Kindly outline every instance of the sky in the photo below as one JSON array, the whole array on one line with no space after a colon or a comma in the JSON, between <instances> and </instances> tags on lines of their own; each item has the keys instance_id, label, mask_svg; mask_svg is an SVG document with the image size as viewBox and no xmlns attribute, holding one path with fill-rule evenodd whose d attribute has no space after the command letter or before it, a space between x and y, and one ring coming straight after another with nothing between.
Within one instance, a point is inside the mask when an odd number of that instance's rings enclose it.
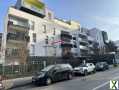
<instances>
[{"instance_id":1,"label":"sky","mask_svg":"<svg viewBox=\"0 0 119 90\"><path fill-rule=\"evenodd\" d=\"M114 41L117 40L119 40L119 0L42 0L47 6L48 7L54 12L56 17L63 19L70 20L74 20L80 22L81 26L84 27L91 29L91 28L95 28L95 27L100 29L103 30L107 31L109 38L110 39ZM4 31L3 30L4 20L8 7L15 4L16 2L16 0L0 0L0 32Z\"/></svg>"}]
</instances>

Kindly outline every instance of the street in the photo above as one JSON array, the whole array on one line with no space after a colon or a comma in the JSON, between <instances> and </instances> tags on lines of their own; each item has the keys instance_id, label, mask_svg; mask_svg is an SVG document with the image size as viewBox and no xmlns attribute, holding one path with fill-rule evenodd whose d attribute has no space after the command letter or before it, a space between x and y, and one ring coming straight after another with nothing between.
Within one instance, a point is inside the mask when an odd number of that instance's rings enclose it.
<instances>
[{"instance_id":1,"label":"street","mask_svg":"<svg viewBox=\"0 0 119 90\"><path fill-rule=\"evenodd\" d=\"M58 82L48 86L38 86L40 87L36 86L32 85L33 84L17 88L11 89L12 90L109 90L109 81L114 79L115 80L119 80L119 68L112 68L106 71L98 72L96 74L92 74L85 77L81 76L77 77L75 77L71 80L67 81Z\"/></svg>"}]
</instances>

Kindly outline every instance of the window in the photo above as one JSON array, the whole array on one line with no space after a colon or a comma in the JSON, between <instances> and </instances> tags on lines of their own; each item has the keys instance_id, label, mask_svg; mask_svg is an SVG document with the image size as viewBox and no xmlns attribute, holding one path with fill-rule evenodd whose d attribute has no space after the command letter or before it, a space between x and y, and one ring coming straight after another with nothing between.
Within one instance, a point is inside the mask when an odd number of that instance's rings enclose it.
<instances>
[{"instance_id":1,"label":"window","mask_svg":"<svg viewBox=\"0 0 119 90\"><path fill-rule=\"evenodd\" d=\"M35 55L35 45L31 45L31 55Z\"/></svg>"},{"instance_id":2,"label":"window","mask_svg":"<svg viewBox=\"0 0 119 90\"><path fill-rule=\"evenodd\" d=\"M46 33L46 25L43 25L43 33Z\"/></svg>"},{"instance_id":3,"label":"window","mask_svg":"<svg viewBox=\"0 0 119 90\"><path fill-rule=\"evenodd\" d=\"M33 33L33 42L36 42L36 33Z\"/></svg>"},{"instance_id":4,"label":"window","mask_svg":"<svg viewBox=\"0 0 119 90\"><path fill-rule=\"evenodd\" d=\"M34 30L35 23L32 21L30 23L30 30Z\"/></svg>"}]
</instances>

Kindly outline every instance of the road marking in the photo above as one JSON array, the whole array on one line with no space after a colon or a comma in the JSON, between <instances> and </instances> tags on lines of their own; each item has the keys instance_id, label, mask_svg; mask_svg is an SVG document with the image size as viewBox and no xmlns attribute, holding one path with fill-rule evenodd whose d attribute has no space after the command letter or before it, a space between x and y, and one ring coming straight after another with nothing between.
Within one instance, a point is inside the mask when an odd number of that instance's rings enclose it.
<instances>
[{"instance_id":1,"label":"road marking","mask_svg":"<svg viewBox=\"0 0 119 90\"><path fill-rule=\"evenodd\" d=\"M102 87L108 84L110 82L108 81L92 89L93 90L97 90ZM119 79L119 76L116 77L111 80L115 79Z\"/></svg>"},{"instance_id":2,"label":"road marking","mask_svg":"<svg viewBox=\"0 0 119 90\"><path fill-rule=\"evenodd\" d=\"M104 83L92 89L92 90L96 90L104 86L110 82L108 81Z\"/></svg>"}]
</instances>

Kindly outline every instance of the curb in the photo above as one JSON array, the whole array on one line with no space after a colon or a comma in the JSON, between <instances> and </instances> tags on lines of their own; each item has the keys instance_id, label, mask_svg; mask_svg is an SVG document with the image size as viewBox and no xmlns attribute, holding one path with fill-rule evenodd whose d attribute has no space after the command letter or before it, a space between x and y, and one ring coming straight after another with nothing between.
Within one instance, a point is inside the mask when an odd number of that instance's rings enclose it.
<instances>
[{"instance_id":1,"label":"curb","mask_svg":"<svg viewBox=\"0 0 119 90\"><path fill-rule=\"evenodd\" d=\"M15 79L7 80L2 81L3 85L5 88L5 90L11 89L15 88L20 87L31 84L32 82L32 78L31 77L27 77L25 78L19 78Z\"/></svg>"}]
</instances>

